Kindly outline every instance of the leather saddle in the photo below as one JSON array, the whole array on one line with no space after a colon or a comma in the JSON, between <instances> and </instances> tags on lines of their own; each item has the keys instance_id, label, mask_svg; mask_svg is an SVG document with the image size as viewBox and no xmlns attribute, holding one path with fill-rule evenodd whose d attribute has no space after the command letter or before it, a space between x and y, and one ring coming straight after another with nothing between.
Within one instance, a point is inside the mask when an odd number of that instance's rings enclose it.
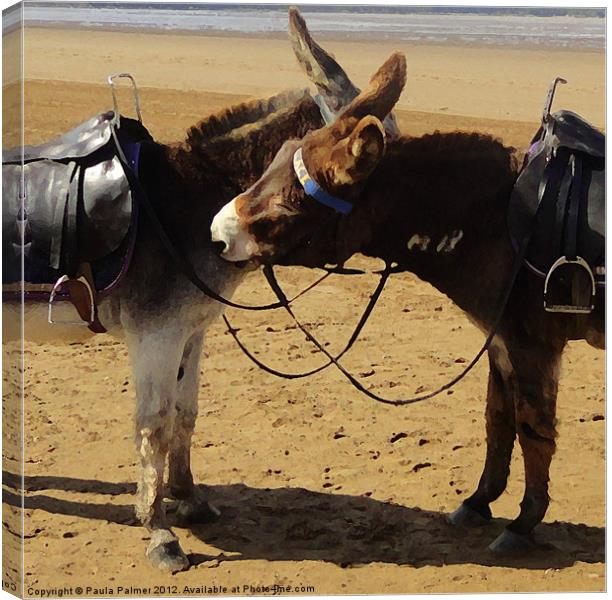
<instances>
[{"instance_id":1,"label":"leather saddle","mask_svg":"<svg viewBox=\"0 0 612 600\"><path fill-rule=\"evenodd\" d=\"M551 114L545 109L542 125L534 137L510 199L508 218L510 235L516 249L528 240L525 262L529 269L544 280L544 307L546 311L585 314L593 310L597 293L605 288L605 135L575 113L564 110ZM556 79L549 93L547 106L549 110Z\"/></svg>"},{"instance_id":2,"label":"leather saddle","mask_svg":"<svg viewBox=\"0 0 612 600\"><path fill-rule=\"evenodd\" d=\"M3 153L3 293L24 284L26 293L34 297L48 294L51 287L50 306L54 299L72 299L80 316L92 329L96 316L96 298L112 289L127 267L135 232L137 207L125 164L137 173L140 143L153 138L139 121L120 116L112 110L88 120L69 132L43 145L19 147Z\"/></svg>"}]
</instances>

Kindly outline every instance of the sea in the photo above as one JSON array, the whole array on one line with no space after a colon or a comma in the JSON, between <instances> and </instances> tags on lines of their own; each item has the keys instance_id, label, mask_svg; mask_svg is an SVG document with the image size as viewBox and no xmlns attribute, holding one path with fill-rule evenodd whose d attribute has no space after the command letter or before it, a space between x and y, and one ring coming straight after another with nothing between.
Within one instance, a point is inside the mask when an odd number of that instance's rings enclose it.
<instances>
[{"instance_id":1,"label":"sea","mask_svg":"<svg viewBox=\"0 0 612 600\"><path fill-rule=\"evenodd\" d=\"M557 14L541 9L539 14L500 14L497 9L475 8L474 14L465 8L457 12L439 7L431 7L431 13L407 7L352 6L299 7L310 29L318 35L355 40L397 40L409 43L424 43L441 44L448 43L559 48L605 49L606 20L601 11L591 13L587 10L580 11L580 16ZM206 4L176 5L151 3L146 5L100 3L45 3L27 2L24 9L26 25L111 30L181 32L201 34L283 35L287 30L287 16L286 7L270 5L210 5ZM9 9L3 13L3 32L18 26L18 12Z\"/></svg>"}]
</instances>

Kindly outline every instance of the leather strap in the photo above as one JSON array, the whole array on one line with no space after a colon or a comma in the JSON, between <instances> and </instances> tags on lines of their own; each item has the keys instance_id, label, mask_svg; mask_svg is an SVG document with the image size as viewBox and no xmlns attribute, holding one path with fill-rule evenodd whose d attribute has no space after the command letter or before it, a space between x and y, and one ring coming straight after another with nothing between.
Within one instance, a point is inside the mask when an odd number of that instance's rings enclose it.
<instances>
[{"instance_id":1,"label":"leather strap","mask_svg":"<svg viewBox=\"0 0 612 600\"><path fill-rule=\"evenodd\" d=\"M482 347L462 372L432 392L406 399L387 399L376 394L367 388L355 377L333 356L329 352L296 317L287 299L277 281L272 267L267 264L264 268L264 273L269 284L283 306L299 329L305 334L306 338L314 344L337 368L355 388L370 398L378 402L394 406L404 406L432 398L451 388L468 374L477 363L490 346L500 326L513 290L515 282L522 267L525 256L533 231L535 221L539 213L538 209L533 219L530 228L521 242L513 263L507 285L503 291L498 311L490 331Z\"/></svg>"},{"instance_id":2,"label":"leather strap","mask_svg":"<svg viewBox=\"0 0 612 600\"><path fill-rule=\"evenodd\" d=\"M118 156L124 168L132 189L138 195L138 199L166 250L181 273L197 288L210 298L227 306L244 310L261 311L281 308L282 304L278 302L262 305L245 305L228 300L213 290L199 277L191 263L179 251L169 236L160 220L152 203L137 174L128 162L121 146L113 129L113 137L118 152ZM312 285L307 289L312 289Z\"/></svg>"},{"instance_id":3,"label":"leather strap","mask_svg":"<svg viewBox=\"0 0 612 600\"><path fill-rule=\"evenodd\" d=\"M74 305L79 315L83 321L87 322L90 330L95 333L104 333L108 330L100 323L98 315L96 292L90 263L82 263L77 267L76 278L68 280L64 284L67 289L71 303ZM92 308L90 295L84 284L76 279L83 276L87 281L94 295ZM90 321L93 307L94 319Z\"/></svg>"},{"instance_id":4,"label":"leather strap","mask_svg":"<svg viewBox=\"0 0 612 600\"><path fill-rule=\"evenodd\" d=\"M79 209L79 205L82 204L82 194L84 169L79 165L76 166L74 175L70 183L68 197L66 207L66 216L64 224L64 232L66 241L63 245L64 254L63 259L62 271L72 278L75 278L79 266L77 262L78 258L77 214Z\"/></svg>"},{"instance_id":5,"label":"leather strap","mask_svg":"<svg viewBox=\"0 0 612 600\"><path fill-rule=\"evenodd\" d=\"M334 360L330 360L322 365L309 371L298 373L287 373L270 367L254 356L239 338L237 334L238 330L233 327L226 315L222 315L229 333L234 339L241 350L254 364L266 372L280 378L289 379L297 379L306 377L321 372L340 359L351 349L369 318L382 292L390 274L393 272L393 268L388 264L381 274L379 282L368 303L351 336L343 350L336 356ZM329 271L324 277L330 274Z\"/></svg>"},{"instance_id":6,"label":"leather strap","mask_svg":"<svg viewBox=\"0 0 612 600\"><path fill-rule=\"evenodd\" d=\"M72 169L70 180L66 196L59 199L55 207L55 213L53 217L54 229L51 236L50 259L50 265L53 269L60 270L62 266L61 264L62 258L62 243L64 224L68 201L71 197L76 198L78 195L78 179L77 175L79 168L78 164L73 161L68 164Z\"/></svg>"},{"instance_id":7,"label":"leather strap","mask_svg":"<svg viewBox=\"0 0 612 600\"><path fill-rule=\"evenodd\" d=\"M559 149L556 155L551 155L542 175L538 191L538 204L531 222L531 226L529 238L539 217L540 211L550 207L549 210L557 211L561 210L558 201L560 189L570 156L566 149ZM551 263L555 261L558 257L558 253L561 248L561 238L553 240L551 247ZM560 236L564 227L555 225L555 235ZM562 215L557 214L555 218L564 218L565 211L563 202Z\"/></svg>"},{"instance_id":8,"label":"leather strap","mask_svg":"<svg viewBox=\"0 0 612 600\"><path fill-rule=\"evenodd\" d=\"M572 167L573 173L570 195L569 196L569 205L565 230L564 253L568 260L575 260L577 255L577 241L578 221L582 189L582 185L583 163L580 154L574 154Z\"/></svg>"}]
</instances>

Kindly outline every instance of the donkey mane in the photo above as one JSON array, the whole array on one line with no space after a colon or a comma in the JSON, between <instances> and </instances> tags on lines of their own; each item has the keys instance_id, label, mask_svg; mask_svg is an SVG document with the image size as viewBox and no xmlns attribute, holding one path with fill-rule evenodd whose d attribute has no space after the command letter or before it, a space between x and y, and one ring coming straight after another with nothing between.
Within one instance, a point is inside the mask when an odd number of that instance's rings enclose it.
<instances>
[{"instance_id":1,"label":"donkey mane","mask_svg":"<svg viewBox=\"0 0 612 600\"><path fill-rule=\"evenodd\" d=\"M435 132L418 137L403 137L393 143L389 149L389 158L395 155L412 165L422 163L435 168L436 162L431 163L432 157L450 162L458 156L461 162L467 157L471 159L481 156L484 163L498 162L506 166L509 171L518 172L518 162L516 156L516 149L505 145L499 140L487 134L476 132L466 132L458 131L447 133Z\"/></svg>"},{"instance_id":2,"label":"donkey mane","mask_svg":"<svg viewBox=\"0 0 612 600\"><path fill-rule=\"evenodd\" d=\"M215 114L209 116L190 128L187 133L186 143L193 148L199 147L215 138L229 133L248 124L255 123L275 112L294 103L303 95L304 91L291 90L282 92L267 99L256 99L226 108Z\"/></svg>"},{"instance_id":3,"label":"donkey mane","mask_svg":"<svg viewBox=\"0 0 612 600\"><path fill-rule=\"evenodd\" d=\"M236 186L238 191L248 188L256 181L257 177L271 161L282 144L289 137L302 137L314 127L321 127L323 123L318 106L306 90L281 93L266 100L249 103L252 108L247 111L244 104L224 111L227 116L224 127L219 126L209 118L202 124L191 129L186 141L171 148L172 159L182 173L189 172L191 177L229 181ZM230 120L234 126L230 128Z\"/></svg>"},{"instance_id":4,"label":"donkey mane","mask_svg":"<svg viewBox=\"0 0 612 600\"><path fill-rule=\"evenodd\" d=\"M506 201L518 175L519 167L515 148L506 146L499 140L489 135L476 132L463 132L459 131L447 133L436 132L416 138L404 137L390 144L384 162L384 172L393 173L394 177L412 180L410 186L419 197L428 190L421 190L419 182L423 177L436 182L437 195L455 199L447 209L462 211L475 202L480 202L482 198L497 198L501 201ZM479 194L466 194L464 190L479 189Z\"/></svg>"}]
</instances>

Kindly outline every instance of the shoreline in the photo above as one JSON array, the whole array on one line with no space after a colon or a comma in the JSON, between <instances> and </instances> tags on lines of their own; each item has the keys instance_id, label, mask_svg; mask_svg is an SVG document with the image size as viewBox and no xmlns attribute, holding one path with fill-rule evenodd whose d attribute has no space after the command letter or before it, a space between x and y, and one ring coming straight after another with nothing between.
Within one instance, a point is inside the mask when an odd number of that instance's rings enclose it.
<instances>
[{"instance_id":1,"label":"shoreline","mask_svg":"<svg viewBox=\"0 0 612 600\"><path fill-rule=\"evenodd\" d=\"M601 47L593 47L576 45L570 46L549 45L526 41L519 44L497 43L488 43L458 39L440 40L418 39L406 39L400 34L389 33L382 35L378 32L361 31L357 33L325 32L317 31L316 35L317 39L329 42L369 44L380 44L399 43L403 45L413 45L446 48L451 47L513 51L524 51L569 52L601 54L605 55L605 44ZM113 33L136 35L140 34L155 35L228 39L279 40L289 40L288 33L277 31L265 32L235 31L216 29L203 30L175 29L165 29L142 26L134 27L122 25L109 25L90 26L81 24L76 25L66 22L32 21L26 22L25 30L57 30L71 32L83 31L88 32Z\"/></svg>"}]
</instances>

